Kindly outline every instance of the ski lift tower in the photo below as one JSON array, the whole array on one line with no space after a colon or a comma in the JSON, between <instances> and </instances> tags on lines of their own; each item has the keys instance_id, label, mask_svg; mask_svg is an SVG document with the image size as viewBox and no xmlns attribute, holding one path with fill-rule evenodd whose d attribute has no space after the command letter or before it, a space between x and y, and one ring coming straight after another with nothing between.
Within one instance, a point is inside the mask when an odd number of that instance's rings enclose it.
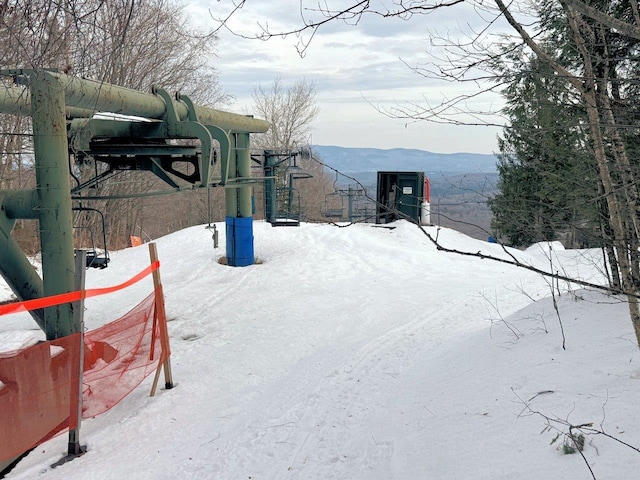
<instances>
[{"instance_id":1,"label":"ski lift tower","mask_svg":"<svg viewBox=\"0 0 640 480\"><path fill-rule=\"evenodd\" d=\"M34 149L37 187L32 190L0 190L0 273L21 301L74 291L75 272L73 242L72 199L88 200L93 198L79 195L80 191L121 170L146 170L158 176L174 191L181 190L174 178L182 179L195 187L221 186L225 187L227 254L229 266L253 265L253 248L251 191L249 134L266 132L270 126L266 121L194 105L188 97L177 94L173 97L161 89L146 93L100 82L77 78L46 70L0 70L0 112L32 117ZM10 234L16 219L34 219L39 221L43 274L41 278ZM32 315L49 340L75 333L72 304L32 311ZM69 152L88 156L108 165L104 172L71 190ZM141 118L124 120L95 118L95 112L107 112ZM188 175L175 164L190 166ZM220 161L215 157L216 145L220 152Z\"/></svg>"},{"instance_id":2,"label":"ski lift tower","mask_svg":"<svg viewBox=\"0 0 640 480\"><path fill-rule=\"evenodd\" d=\"M265 150L262 155L262 159L254 159L263 167L264 177L264 198L265 220L273 226L299 226L301 218L300 194L294 186L297 180L312 178L312 174L298 165L297 159L307 154L304 150L297 151L283 150L285 151Z\"/></svg>"}]
</instances>

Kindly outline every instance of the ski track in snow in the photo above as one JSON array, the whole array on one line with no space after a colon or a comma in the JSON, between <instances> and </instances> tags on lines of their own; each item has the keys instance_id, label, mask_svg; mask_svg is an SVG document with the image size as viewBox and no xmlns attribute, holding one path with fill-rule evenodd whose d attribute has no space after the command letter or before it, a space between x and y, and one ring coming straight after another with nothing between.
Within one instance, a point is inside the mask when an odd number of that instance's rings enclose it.
<instances>
[{"instance_id":1,"label":"ski track in snow","mask_svg":"<svg viewBox=\"0 0 640 480\"><path fill-rule=\"evenodd\" d=\"M248 411L261 411L259 417L251 419L242 438L220 450L218 455L235 468L246 462L248 470L252 464L268 466L277 458L289 458L289 465L274 465L273 470L249 472L257 476L264 475L268 478L353 478L355 461L357 469L361 467L362 478L370 478L373 470L381 478L386 478L394 442L377 443L366 431L371 411L385 407L385 398L406 369L413 365L413 359L423 350L439 340L433 336L433 324L427 327L429 315L402 324L368 340L353 352L335 351L329 356L324 351L321 359L309 358L290 375L283 378L267 391L260 391L259 402L263 405L268 399L268 407ZM271 445L286 452L263 452L264 457L256 458L251 454L257 445ZM449 320L445 311L437 312L444 330ZM365 452L360 450L362 444L370 444ZM326 364L326 358L334 359L330 364ZM455 303L449 309L455 311ZM341 469L343 463L350 464Z\"/></svg>"}]
</instances>

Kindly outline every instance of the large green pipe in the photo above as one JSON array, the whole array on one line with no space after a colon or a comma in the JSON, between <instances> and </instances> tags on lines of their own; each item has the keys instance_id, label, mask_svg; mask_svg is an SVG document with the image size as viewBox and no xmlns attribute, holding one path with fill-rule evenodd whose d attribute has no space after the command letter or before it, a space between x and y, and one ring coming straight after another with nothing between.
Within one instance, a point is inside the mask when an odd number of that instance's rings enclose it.
<instances>
[{"instance_id":1,"label":"large green pipe","mask_svg":"<svg viewBox=\"0 0 640 480\"><path fill-rule=\"evenodd\" d=\"M249 178L251 175L250 141L248 133L237 133L236 138L237 175L240 178ZM238 188L238 216L247 218L252 216L251 186L247 186Z\"/></svg>"},{"instance_id":2,"label":"large green pipe","mask_svg":"<svg viewBox=\"0 0 640 480\"><path fill-rule=\"evenodd\" d=\"M38 219L39 207L37 190L5 190L0 192L0 266L0 274L16 295L18 299L22 301L42 297L44 292L42 280L36 270L29 261L11 235L11 231L16 219ZM43 309L29 311L40 328L44 330L45 321Z\"/></svg>"},{"instance_id":3,"label":"large green pipe","mask_svg":"<svg viewBox=\"0 0 640 480\"><path fill-rule=\"evenodd\" d=\"M13 220L20 219L38 219L39 203L38 192L34 189L29 190L0 190L0 206L8 218Z\"/></svg>"},{"instance_id":4,"label":"large green pipe","mask_svg":"<svg viewBox=\"0 0 640 480\"><path fill-rule=\"evenodd\" d=\"M234 218L238 216L238 205L237 188L225 188L225 217L234 217ZM228 166L228 179L232 180L238 177L237 166L237 159L235 153L236 143L234 134L230 138L230 147L232 154L229 159Z\"/></svg>"},{"instance_id":5,"label":"large green pipe","mask_svg":"<svg viewBox=\"0 0 640 480\"><path fill-rule=\"evenodd\" d=\"M39 201L40 238L41 242L44 295L49 296L74 291L73 225L68 164L68 151L65 110L65 92L62 84L57 76L48 72L39 72L31 76L32 115L37 189ZM66 336L73 333L73 312L71 304L65 304L45 309L45 332L48 340Z\"/></svg>"},{"instance_id":6,"label":"large green pipe","mask_svg":"<svg viewBox=\"0 0 640 480\"><path fill-rule=\"evenodd\" d=\"M5 113L9 113L21 116L31 116L31 95L28 89L12 86L0 85L0 112ZM74 107L67 107L65 108L67 118L87 118L92 116L94 112L93 110L82 109Z\"/></svg>"},{"instance_id":7,"label":"large green pipe","mask_svg":"<svg viewBox=\"0 0 640 480\"><path fill-rule=\"evenodd\" d=\"M31 105L30 94L28 90L23 88L3 85L0 88L0 110L4 113L9 113L21 116L27 116L31 115Z\"/></svg>"},{"instance_id":8,"label":"large green pipe","mask_svg":"<svg viewBox=\"0 0 640 480\"><path fill-rule=\"evenodd\" d=\"M87 112L108 112L154 119L161 119L165 116L166 107L164 102L159 96L105 83L73 77L58 73L48 72L51 76L57 78L64 88L67 106L77 108ZM268 131L269 123L264 120L195 105L195 109L199 122L206 125L214 125L230 132L247 133L262 133ZM23 115L29 115L31 99L26 89L6 86L0 89L0 112ZM180 119L185 119L189 116L187 106L181 101L173 100L173 104ZM35 74L31 71L23 72L32 78Z\"/></svg>"},{"instance_id":9,"label":"large green pipe","mask_svg":"<svg viewBox=\"0 0 640 480\"><path fill-rule=\"evenodd\" d=\"M23 301L35 298L39 298L43 296L43 283L36 270L29 261L11 235L14 220L7 216L5 209L0 209L0 266L1 264L0 274L16 295L19 300ZM30 312L37 324L44 330L44 312L41 310L35 310ZM0 192L0 205L3 205L3 192Z\"/></svg>"}]
</instances>

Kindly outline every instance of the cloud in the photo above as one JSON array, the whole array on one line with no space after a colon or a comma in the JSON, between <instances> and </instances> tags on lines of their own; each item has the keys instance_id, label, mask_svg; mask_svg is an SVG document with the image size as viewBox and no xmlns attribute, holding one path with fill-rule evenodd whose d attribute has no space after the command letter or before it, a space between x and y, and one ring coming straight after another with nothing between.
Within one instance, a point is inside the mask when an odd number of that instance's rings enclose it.
<instances>
[{"instance_id":1,"label":"cloud","mask_svg":"<svg viewBox=\"0 0 640 480\"><path fill-rule=\"evenodd\" d=\"M228 25L234 32L220 30L217 58L212 60L219 72L222 86L237 99L236 107L249 114L254 88L259 85L268 86L278 77L284 84L293 83L303 78L316 83L321 116L314 126L315 134L323 138L322 143L342 145L356 138L366 139L380 148L389 148L410 143L412 148L434 148L430 139L429 145L419 146L421 136L414 133L432 128L413 129L407 134L406 121L389 119L377 111L404 104L439 103L444 98L452 98L460 94L462 88L478 88L470 85L462 86L419 75L411 68L429 61L430 31L438 30L455 38L463 28L482 21L469 6L444 9L430 15L416 15L408 20L366 14L356 22L333 21L327 24L318 31L303 55L298 54L299 40L310 40L310 32L299 36L273 37L268 41L250 40L237 35L252 36L266 29L273 32L290 31L303 25L298 1L289 0L250 0L232 18ZM210 3L203 0L196 0L187 7L199 22L209 21L209 7L214 17L225 17L233 6L231 0ZM495 145L495 133L484 143L476 139L469 141L468 151L487 153L496 149L485 145ZM321 14L310 10L319 4L314 1L302 0L302 12L309 18L320 18ZM461 148L473 135L458 137L457 148ZM438 127L439 138L456 137L441 132L443 127ZM342 6L346 1L329 0L330 4ZM358 132L371 132L365 136ZM377 4L388 0L376 0Z\"/></svg>"}]
</instances>

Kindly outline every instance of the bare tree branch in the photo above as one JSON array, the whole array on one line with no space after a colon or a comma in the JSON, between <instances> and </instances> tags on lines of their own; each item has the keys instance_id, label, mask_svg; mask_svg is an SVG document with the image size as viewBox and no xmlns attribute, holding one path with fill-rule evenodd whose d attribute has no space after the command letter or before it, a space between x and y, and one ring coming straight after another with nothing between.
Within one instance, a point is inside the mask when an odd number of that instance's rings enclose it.
<instances>
[{"instance_id":1,"label":"bare tree branch","mask_svg":"<svg viewBox=\"0 0 640 480\"><path fill-rule=\"evenodd\" d=\"M546 62L561 76L571 83L572 86L582 94L584 93L584 87L578 78L559 63L542 49L533 39L511 13L502 0L494 0L496 4L499 8L502 14L507 21L516 31L521 37L526 44L535 54Z\"/></svg>"},{"instance_id":2,"label":"bare tree branch","mask_svg":"<svg viewBox=\"0 0 640 480\"><path fill-rule=\"evenodd\" d=\"M424 1L406 0L394 0L394 8L373 8L371 0L361 0L341 9L333 9L325 2L317 2L315 7L305 7L305 0L299 0L300 17L302 26L286 30L272 31L267 23L258 23L259 32L251 35L239 32L229 27L228 23L233 16L246 5L246 0L242 0L234 4L232 11L223 18L212 17L217 24L212 33L216 33L223 29L241 38L250 39L268 40L275 37L285 37L294 36L298 38L296 49L299 55L303 57L319 29L335 21L341 21L353 25L358 24L364 15L372 15L386 18L397 17L407 20L415 15L426 14L442 8L451 7L465 2L465 0L433 0L432 5ZM309 13L319 14L321 19L309 19ZM303 39L305 33L309 36Z\"/></svg>"}]
</instances>

